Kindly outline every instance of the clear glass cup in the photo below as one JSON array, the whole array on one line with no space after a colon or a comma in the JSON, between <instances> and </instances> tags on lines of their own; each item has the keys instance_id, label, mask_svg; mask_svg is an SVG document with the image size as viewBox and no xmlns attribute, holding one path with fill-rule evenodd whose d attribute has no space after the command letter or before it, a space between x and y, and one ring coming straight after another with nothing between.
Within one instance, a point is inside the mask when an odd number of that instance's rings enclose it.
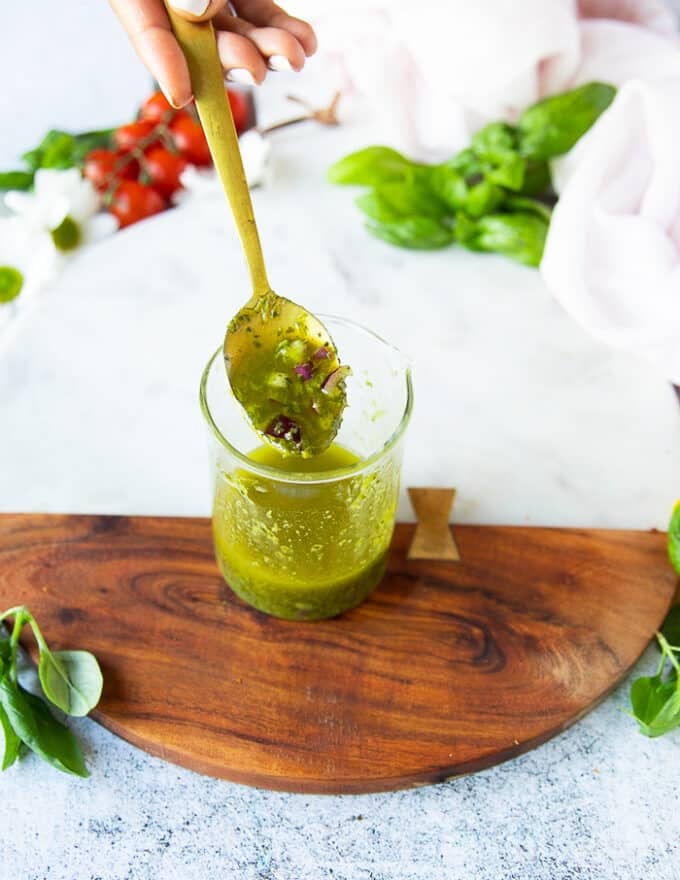
<instances>
[{"instance_id":1,"label":"clear glass cup","mask_svg":"<svg viewBox=\"0 0 680 880\"><path fill-rule=\"evenodd\" d=\"M239 597L263 612L286 619L311 620L332 617L361 603L379 583L385 571L397 507L404 433L410 418L413 398L410 365L397 349L356 323L336 317L321 316L345 362L351 365L353 373L347 380L348 405L335 443L347 452L329 453L332 468L311 471L306 468L324 468L323 460L287 458L287 471L252 459L250 455L262 445L231 392L220 347L210 360L201 378L200 405L210 428L214 480L213 529L216 558L226 582Z\"/></svg>"}]
</instances>

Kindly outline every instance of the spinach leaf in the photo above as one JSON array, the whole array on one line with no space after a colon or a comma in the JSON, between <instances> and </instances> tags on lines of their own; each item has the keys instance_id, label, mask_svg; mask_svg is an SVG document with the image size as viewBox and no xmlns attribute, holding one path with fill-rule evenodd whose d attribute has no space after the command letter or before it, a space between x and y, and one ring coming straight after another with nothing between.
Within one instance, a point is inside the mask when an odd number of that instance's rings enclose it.
<instances>
[{"instance_id":1,"label":"spinach leaf","mask_svg":"<svg viewBox=\"0 0 680 880\"><path fill-rule=\"evenodd\" d=\"M101 695L103 680L101 671L95 658L91 653L84 651L62 651L52 652L48 649L41 647L39 663L39 676L45 696L55 705L69 715L82 717L88 714L97 704Z\"/></svg>"},{"instance_id":2,"label":"spinach leaf","mask_svg":"<svg viewBox=\"0 0 680 880\"><path fill-rule=\"evenodd\" d=\"M382 184L407 180L411 178L415 169L422 166L412 162L395 150L384 146L372 146L349 155L335 163L328 171L328 180L336 184L361 185L374 187Z\"/></svg>"},{"instance_id":3,"label":"spinach leaf","mask_svg":"<svg viewBox=\"0 0 680 880\"><path fill-rule=\"evenodd\" d=\"M26 691L17 684L4 677L0 683L0 704L4 710L12 727L22 742L48 763L59 770L83 777L89 776L80 747L72 732L54 718L43 701Z\"/></svg>"},{"instance_id":4,"label":"spinach leaf","mask_svg":"<svg viewBox=\"0 0 680 880\"><path fill-rule=\"evenodd\" d=\"M455 237L452 229L443 223L429 217L414 216L385 223L379 222L366 223L366 228L370 233L384 241L394 245L406 248L421 250L430 250L442 248L452 243Z\"/></svg>"},{"instance_id":5,"label":"spinach leaf","mask_svg":"<svg viewBox=\"0 0 680 880\"><path fill-rule=\"evenodd\" d=\"M520 152L524 157L541 160L545 160L568 152L591 127L599 117L611 104L616 94L615 87L603 83L593 82L568 92L547 98L535 104L523 113L518 123Z\"/></svg>"}]
</instances>

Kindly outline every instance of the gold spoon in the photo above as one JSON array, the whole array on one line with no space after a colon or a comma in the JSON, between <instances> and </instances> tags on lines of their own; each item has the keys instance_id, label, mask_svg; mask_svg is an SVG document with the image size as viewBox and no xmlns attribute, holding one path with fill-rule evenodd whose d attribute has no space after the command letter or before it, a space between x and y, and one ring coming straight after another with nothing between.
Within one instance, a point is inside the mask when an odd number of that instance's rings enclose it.
<instances>
[{"instance_id":1,"label":"gold spoon","mask_svg":"<svg viewBox=\"0 0 680 880\"><path fill-rule=\"evenodd\" d=\"M230 322L224 339L224 357L232 391L257 431L284 452L309 456L320 453L331 444L339 428L346 401L345 379L350 367L340 366L336 349L328 332L320 321L303 307L273 292L269 283L229 102L227 96L213 28L210 22L193 23L183 19L166 6L173 30L187 61L196 105L217 171L222 183L238 229L252 282L252 296Z\"/></svg>"}]
</instances>

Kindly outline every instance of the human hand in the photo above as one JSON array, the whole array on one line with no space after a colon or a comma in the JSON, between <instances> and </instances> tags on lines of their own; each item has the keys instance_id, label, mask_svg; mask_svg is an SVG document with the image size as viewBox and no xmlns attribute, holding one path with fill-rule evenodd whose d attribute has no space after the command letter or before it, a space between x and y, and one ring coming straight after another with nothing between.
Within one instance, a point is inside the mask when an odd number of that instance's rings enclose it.
<instances>
[{"instance_id":1,"label":"human hand","mask_svg":"<svg viewBox=\"0 0 680 880\"><path fill-rule=\"evenodd\" d=\"M310 25L287 14L271 0L233 0L232 4L224 0L168 0L179 15L193 21L212 20L216 34L219 56L228 79L234 82L251 85L262 82L268 70L301 70L307 57L316 51L316 37ZM163 0L109 0L138 54L158 83L171 104L179 109L193 98L189 74L184 56L173 34Z\"/></svg>"}]
</instances>

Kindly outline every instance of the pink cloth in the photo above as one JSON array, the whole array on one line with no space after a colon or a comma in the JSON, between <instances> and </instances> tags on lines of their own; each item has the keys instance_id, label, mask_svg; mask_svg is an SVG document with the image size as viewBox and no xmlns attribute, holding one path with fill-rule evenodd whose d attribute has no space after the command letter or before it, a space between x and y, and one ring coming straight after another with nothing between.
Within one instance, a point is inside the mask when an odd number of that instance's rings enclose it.
<instances>
[{"instance_id":1,"label":"pink cloth","mask_svg":"<svg viewBox=\"0 0 680 880\"><path fill-rule=\"evenodd\" d=\"M513 120L524 107L546 95L592 79L600 79L619 85L631 78L680 75L680 40L674 30L674 15L662 0L454 0L424 0L415 6L402 0L377 0L373 2L293 0L287 7L311 18L318 30L323 64L333 84L368 97L384 141L421 158L444 158L467 141L470 131L491 119L503 117Z\"/></svg>"},{"instance_id":2,"label":"pink cloth","mask_svg":"<svg viewBox=\"0 0 680 880\"><path fill-rule=\"evenodd\" d=\"M607 344L629 350L647 359L667 378L680 385L680 96L680 78L650 82L632 82L622 87L612 106L562 163L556 175L560 198L553 215L541 270L549 290L574 319Z\"/></svg>"}]
</instances>

